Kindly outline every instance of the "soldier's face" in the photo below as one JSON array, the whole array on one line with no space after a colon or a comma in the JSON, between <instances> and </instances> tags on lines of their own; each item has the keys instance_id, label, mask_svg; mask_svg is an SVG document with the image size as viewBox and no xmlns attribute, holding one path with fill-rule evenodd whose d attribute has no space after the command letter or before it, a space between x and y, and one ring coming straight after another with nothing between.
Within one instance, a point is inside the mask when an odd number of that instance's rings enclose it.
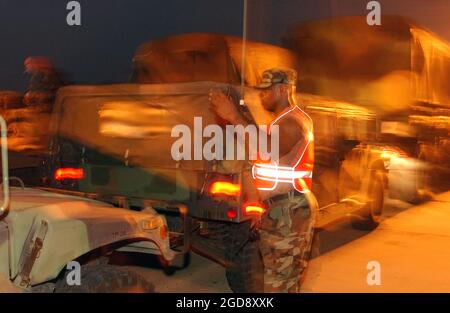
<instances>
[{"instance_id":1,"label":"soldier's face","mask_svg":"<svg viewBox=\"0 0 450 313\"><path fill-rule=\"evenodd\" d=\"M269 88L260 90L260 94L261 102L265 110L271 111L275 111L277 106L283 99L287 97L287 92L286 88L282 85L274 85Z\"/></svg>"}]
</instances>

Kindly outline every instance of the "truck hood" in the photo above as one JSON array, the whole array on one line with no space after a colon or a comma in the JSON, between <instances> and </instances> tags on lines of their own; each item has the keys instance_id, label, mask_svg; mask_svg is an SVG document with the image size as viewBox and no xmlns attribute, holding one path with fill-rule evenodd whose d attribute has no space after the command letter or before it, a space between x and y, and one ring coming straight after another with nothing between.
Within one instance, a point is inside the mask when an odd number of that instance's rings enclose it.
<instances>
[{"instance_id":1,"label":"truck hood","mask_svg":"<svg viewBox=\"0 0 450 313\"><path fill-rule=\"evenodd\" d=\"M31 285L40 283L55 278L69 261L74 260L88 252L113 243L135 241L143 241L147 248L169 260L173 258L173 253L169 248L169 240L167 236L162 236L161 228L166 228L165 218L151 210L140 212L117 208L97 201L69 195L64 195L36 189L24 188L11 188L11 202L10 209L3 221L7 226L10 240L10 255L11 279L17 279L23 282L24 277L28 279ZM31 264L32 268L31 272L24 275L24 269L29 268L26 262L30 262L30 252L35 242L34 237L40 235L43 244L38 257Z\"/></svg>"},{"instance_id":2,"label":"truck hood","mask_svg":"<svg viewBox=\"0 0 450 313\"><path fill-rule=\"evenodd\" d=\"M11 187L10 192L11 203L10 204L9 213L6 219L8 219L10 214L17 214L21 212L34 209L35 210L39 210L44 209L49 206L58 206L63 211L78 211L84 207L88 206L90 209L94 206L99 209L107 207L107 208L111 208L112 206L95 200L69 195L50 192L36 188L19 188ZM128 212L125 210L119 210L121 211Z\"/></svg>"}]
</instances>

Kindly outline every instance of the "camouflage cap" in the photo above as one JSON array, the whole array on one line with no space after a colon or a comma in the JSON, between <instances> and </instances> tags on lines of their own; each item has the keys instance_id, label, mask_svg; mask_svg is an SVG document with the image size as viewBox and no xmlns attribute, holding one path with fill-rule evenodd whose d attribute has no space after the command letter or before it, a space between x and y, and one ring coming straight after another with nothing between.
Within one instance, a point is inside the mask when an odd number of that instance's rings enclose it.
<instances>
[{"instance_id":1,"label":"camouflage cap","mask_svg":"<svg viewBox=\"0 0 450 313\"><path fill-rule=\"evenodd\" d=\"M297 72L292 69L285 69L273 68L264 71L262 77L261 83L255 88L265 89L270 87L276 84L287 84L295 86L297 82Z\"/></svg>"}]
</instances>

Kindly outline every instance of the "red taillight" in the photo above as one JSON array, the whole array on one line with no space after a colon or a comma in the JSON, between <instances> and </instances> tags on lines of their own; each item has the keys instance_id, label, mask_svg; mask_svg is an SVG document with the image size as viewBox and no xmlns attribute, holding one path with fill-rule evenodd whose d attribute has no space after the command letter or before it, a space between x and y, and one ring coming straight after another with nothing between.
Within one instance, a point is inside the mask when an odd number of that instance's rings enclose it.
<instances>
[{"instance_id":1,"label":"red taillight","mask_svg":"<svg viewBox=\"0 0 450 313\"><path fill-rule=\"evenodd\" d=\"M264 214L265 210L265 209L262 205L258 204L253 204L249 205L246 205L244 209L246 215L260 215Z\"/></svg>"},{"instance_id":2,"label":"red taillight","mask_svg":"<svg viewBox=\"0 0 450 313\"><path fill-rule=\"evenodd\" d=\"M210 193L213 195L221 195L219 194L230 196L239 196L241 191L240 185L231 183L229 182L217 181L212 184L210 189Z\"/></svg>"},{"instance_id":3,"label":"red taillight","mask_svg":"<svg viewBox=\"0 0 450 313\"><path fill-rule=\"evenodd\" d=\"M80 168L60 168L55 171L55 172L54 176L55 180L74 179L78 180L84 178L84 170Z\"/></svg>"},{"instance_id":4,"label":"red taillight","mask_svg":"<svg viewBox=\"0 0 450 313\"><path fill-rule=\"evenodd\" d=\"M228 218L231 219L232 219L236 218L237 214L236 210L232 209L228 209L227 214Z\"/></svg>"}]
</instances>

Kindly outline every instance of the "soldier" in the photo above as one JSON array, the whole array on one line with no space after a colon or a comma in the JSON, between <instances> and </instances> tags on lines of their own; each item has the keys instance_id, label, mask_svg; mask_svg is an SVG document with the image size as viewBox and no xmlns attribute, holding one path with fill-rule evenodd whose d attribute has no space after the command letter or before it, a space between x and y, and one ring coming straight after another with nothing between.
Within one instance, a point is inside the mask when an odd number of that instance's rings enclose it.
<instances>
[{"instance_id":1,"label":"soldier","mask_svg":"<svg viewBox=\"0 0 450 313\"><path fill-rule=\"evenodd\" d=\"M265 205L267 209L261 220L259 230L259 246L264 268L264 292L299 292L300 286L311 248L314 233L315 211L314 199L310 192L312 179L313 161L313 137L312 120L296 103L295 98L297 74L294 70L270 69L264 72L262 82L257 87L260 91L261 102L265 110L275 113L276 117L269 126L268 131L269 136L273 125L278 125L279 137L279 160L259 161L254 162L252 170L254 186L258 189L260 199ZM252 122L241 113L233 102L221 92L215 90L210 93L211 107L218 116L232 124L246 126Z\"/></svg>"}]
</instances>

